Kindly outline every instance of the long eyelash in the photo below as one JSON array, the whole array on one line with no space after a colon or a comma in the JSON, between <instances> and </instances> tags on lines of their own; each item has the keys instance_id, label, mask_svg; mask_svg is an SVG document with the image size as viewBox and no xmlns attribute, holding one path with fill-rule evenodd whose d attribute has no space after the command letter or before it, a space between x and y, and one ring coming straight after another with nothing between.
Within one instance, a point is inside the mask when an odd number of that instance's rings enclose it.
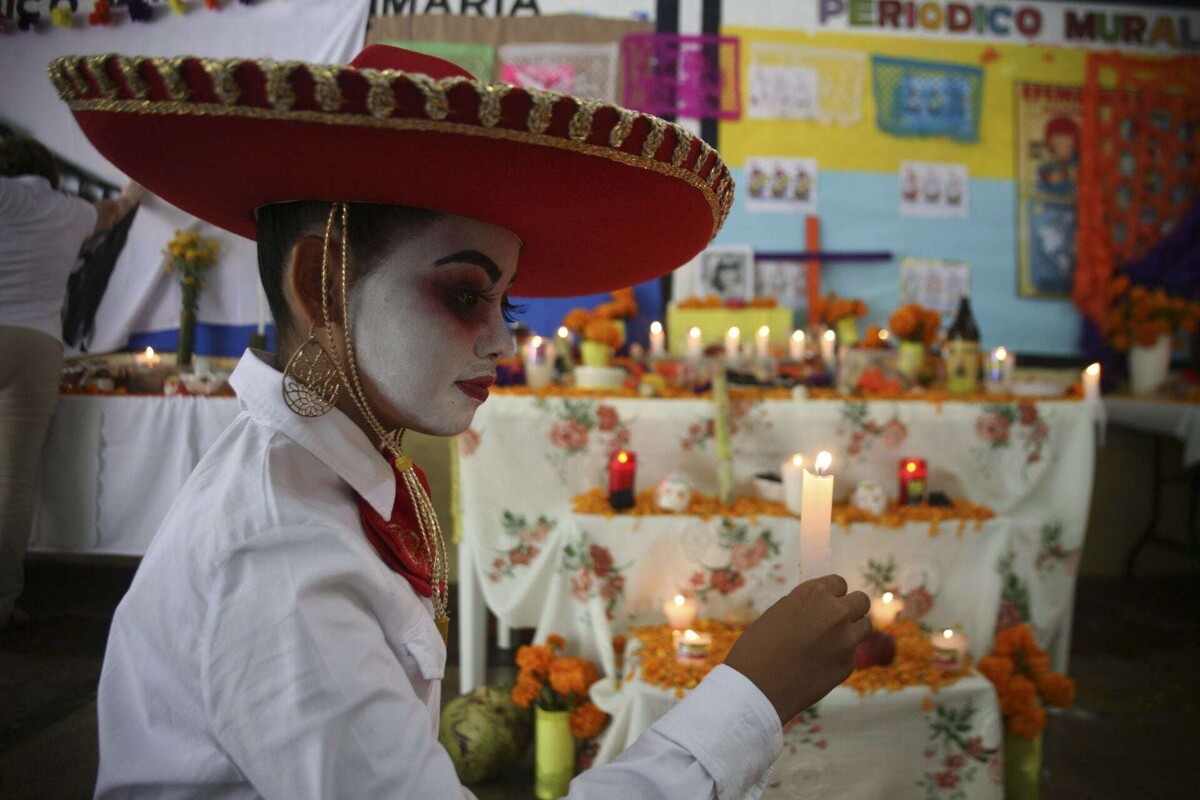
<instances>
[{"instance_id":1,"label":"long eyelash","mask_svg":"<svg viewBox=\"0 0 1200 800\"><path fill-rule=\"evenodd\" d=\"M511 324L517 321L519 315L524 314L528 309L528 304L524 303L513 304L506 295L501 301L501 306L502 314L506 322Z\"/></svg>"}]
</instances>

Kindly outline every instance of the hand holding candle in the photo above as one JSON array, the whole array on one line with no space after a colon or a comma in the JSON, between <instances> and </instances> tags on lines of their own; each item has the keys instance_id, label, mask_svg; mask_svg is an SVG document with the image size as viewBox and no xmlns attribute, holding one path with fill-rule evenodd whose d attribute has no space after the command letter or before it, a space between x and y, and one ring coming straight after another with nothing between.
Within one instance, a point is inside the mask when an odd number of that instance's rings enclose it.
<instances>
[{"instance_id":1,"label":"hand holding candle","mask_svg":"<svg viewBox=\"0 0 1200 800\"><path fill-rule=\"evenodd\" d=\"M697 606L693 599L678 594L666 602L663 609L667 619L668 626L674 629L683 629L692 626L695 622L697 614Z\"/></svg>"},{"instance_id":2,"label":"hand holding candle","mask_svg":"<svg viewBox=\"0 0 1200 800\"><path fill-rule=\"evenodd\" d=\"M815 461L816 474L805 469L803 474L800 547L801 573L805 580L821 577L829 573L834 477L826 474L833 460L829 452L821 451Z\"/></svg>"}]
</instances>

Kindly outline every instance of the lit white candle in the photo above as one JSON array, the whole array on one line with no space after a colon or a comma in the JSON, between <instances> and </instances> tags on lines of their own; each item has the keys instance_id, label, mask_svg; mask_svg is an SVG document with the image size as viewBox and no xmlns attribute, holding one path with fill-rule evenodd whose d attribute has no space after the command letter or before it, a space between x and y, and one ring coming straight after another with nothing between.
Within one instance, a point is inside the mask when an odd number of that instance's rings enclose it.
<instances>
[{"instance_id":1,"label":"lit white candle","mask_svg":"<svg viewBox=\"0 0 1200 800\"><path fill-rule=\"evenodd\" d=\"M691 327L688 333L687 340L687 356L694 359L702 357L703 353L703 346L701 336L701 329L698 327Z\"/></svg>"},{"instance_id":2,"label":"lit white candle","mask_svg":"<svg viewBox=\"0 0 1200 800\"><path fill-rule=\"evenodd\" d=\"M873 629L879 630L894 623L897 616L904 608L903 600L897 597L891 592L885 592L880 598L872 598L870 608L870 617Z\"/></svg>"},{"instance_id":3,"label":"lit white candle","mask_svg":"<svg viewBox=\"0 0 1200 800\"><path fill-rule=\"evenodd\" d=\"M1098 401L1101 397L1101 367L1099 363L1093 363L1083 371L1083 381L1084 399L1088 401Z\"/></svg>"},{"instance_id":4,"label":"lit white candle","mask_svg":"<svg viewBox=\"0 0 1200 800\"><path fill-rule=\"evenodd\" d=\"M806 580L823 576L829 573L834 476L825 474L831 464L832 458L828 452L821 451L815 461L816 474L804 469L801 508L801 531L800 554L802 575Z\"/></svg>"},{"instance_id":5,"label":"lit white candle","mask_svg":"<svg viewBox=\"0 0 1200 800\"><path fill-rule=\"evenodd\" d=\"M821 341L821 351L822 359L828 371L832 371L836 364L836 334L834 330L830 329L823 334Z\"/></svg>"},{"instance_id":6,"label":"lit white candle","mask_svg":"<svg viewBox=\"0 0 1200 800\"><path fill-rule=\"evenodd\" d=\"M697 607L695 601L682 595L676 594L673 599L667 601L664 605L663 610L666 617L668 626L674 629L681 629L688 628L695 623L697 615Z\"/></svg>"},{"instance_id":7,"label":"lit white candle","mask_svg":"<svg viewBox=\"0 0 1200 800\"><path fill-rule=\"evenodd\" d=\"M711 634L686 629L682 633L676 632L674 637L677 659L684 663L703 663L711 651L712 639Z\"/></svg>"},{"instance_id":8,"label":"lit white candle","mask_svg":"<svg viewBox=\"0 0 1200 800\"><path fill-rule=\"evenodd\" d=\"M548 347L543 338L539 336L534 336L526 347L524 363L526 384L532 389L539 389L548 385L553 379L554 366L553 360L548 357Z\"/></svg>"},{"instance_id":9,"label":"lit white candle","mask_svg":"<svg viewBox=\"0 0 1200 800\"><path fill-rule=\"evenodd\" d=\"M135 361L140 367L151 368L157 366L161 363L162 356L157 354L152 347L148 346L143 352L135 354Z\"/></svg>"},{"instance_id":10,"label":"lit white candle","mask_svg":"<svg viewBox=\"0 0 1200 800\"><path fill-rule=\"evenodd\" d=\"M740 329L734 325L727 332L725 338L725 356L729 359L735 359L739 357L740 353Z\"/></svg>"},{"instance_id":11,"label":"lit white candle","mask_svg":"<svg viewBox=\"0 0 1200 800\"><path fill-rule=\"evenodd\" d=\"M803 359L805 347L805 333L801 330L794 330L789 339L789 358L794 361L799 361Z\"/></svg>"},{"instance_id":12,"label":"lit white candle","mask_svg":"<svg viewBox=\"0 0 1200 800\"><path fill-rule=\"evenodd\" d=\"M802 510L803 478L804 473L803 466L803 457L798 453L792 455L789 459L785 460L781 466L781 472L784 494L784 503L790 513L800 514Z\"/></svg>"},{"instance_id":13,"label":"lit white candle","mask_svg":"<svg viewBox=\"0 0 1200 800\"><path fill-rule=\"evenodd\" d=\"M665 353L665 334L662 324L658 321L653 321L650 327L649 343L650 347L650 354L652 357L663 356Z\"/></svg>"},{"instance_id":14,"label":"lit white candle","mask_svg":"<svg viewBox=\"0 0 1200 800\"><path fill-rule=\"evenodd\" d=\"M933 650L932 662L934 666L951 671L959 671L964 667L968 646L968 640L966 635L949 628L929 634Z\"/></svg>"},{"instance_id":15,"label":"lit white candle","mask_svg":"<svg viewBox=\"0 0 1200 800\"><path fill-rule=\"evenodd\" d=\"M988 356L985 374L985 388L987 392L999 393L1008 391L1010 387L1012 371L1015 363L1015 358L1005 347L1001 346L994 349Z\"/></svg>"},{"instance_id":16,"label":"lit white candle","mask_svg":"<svg viewBox=\"0 0 1200 800\"><path fill-rule=\"evenodd\" d=\"M757 330L755 343L756 349L756 355L760 358L765 358L769 356L770 336L770 330L768 326L764 325Z\"/></svg>"}]
</instances>

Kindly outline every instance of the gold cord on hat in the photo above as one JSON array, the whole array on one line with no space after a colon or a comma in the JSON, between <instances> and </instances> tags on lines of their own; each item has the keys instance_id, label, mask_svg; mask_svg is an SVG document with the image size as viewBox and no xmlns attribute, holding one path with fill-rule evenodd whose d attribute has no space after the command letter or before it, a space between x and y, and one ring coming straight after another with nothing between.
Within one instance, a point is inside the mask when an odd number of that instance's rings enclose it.
<instances>
[{"instance_id":1,"label":"gold cord on hat","mask_svg":"<svg viewBox=\"0 0 1200 800\"><path fill-rule=\"evenodd\" d=\"M431 590L434 618L444 642L448 642L449 618L447 604L448 565L444 538L437 516L427 492L416 475L412 460L403 453L402 441L405 430L385 431L367 400L361 385L352 339L348 293L348 203L336 202L331 205L326 227L321 270L321 301L327 341L332 357L321 348L312 331L302 351L315 344L336 375L332 399L322 413L328 412L337 396L337 383L344 387L362 416L380 441L381 445L399 473L415 510L422 549L430 561ZM343 370L338 354L337 343L328 324L329 304L328 245L339 210L342 235L340 284L341 288L343 336L347 369ZM302 379L308 374L291 369L297 355L292 356L285 371L284 384L285 400L288 396L289 369L293 371L292 380L312 389ZM389 524L389 529L407 553L406 533L397 526ZM303 414L289 402L289 406L294 412L307 416L317 416L321 414ZM320 358L311 352L306 358Z\"/></svg>"}]
</instances>

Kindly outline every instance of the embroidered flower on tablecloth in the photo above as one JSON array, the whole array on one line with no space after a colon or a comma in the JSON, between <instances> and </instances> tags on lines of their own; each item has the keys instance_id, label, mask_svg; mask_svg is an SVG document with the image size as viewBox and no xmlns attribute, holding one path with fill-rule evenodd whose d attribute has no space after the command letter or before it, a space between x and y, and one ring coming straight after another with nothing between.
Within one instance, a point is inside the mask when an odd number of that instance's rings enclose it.
<instances>
[{"instance_id":1,"label":"embroidered flower on tablecloth","mask_svg":"<svg viewBox=\"0 0 1200 800\"><path fill-rule=\"evenodd\" d=\"M1009 442L1009 433L1012 423L1005 417L992 411L981 415L976 423L976 432L980 439L994 447L1007 446Z\"/></svg>"},{"instance_id":2,"label":"embroidered flower on tablecloth","mask_svg":"<svg viewBox=\"0 0 1200 800\"><path fill-rule=\"evenodd\" d=\"M907 425L899 418L899 409L893 409L892 417L882 424L871 418L871 405L864 401L849 401L842 406L841 417L838 427L839 434L845 438L844 450L849 457L861 457L877 440L890 450L898 449L907 441L908 433Z\"/></svg>"},{"instance_id":3,"label":"embroidered flower on tablecloth","mask_svg":"<svg viewBox=\"0 0 1200 800\"><path fill-rule=\"evenodd\" d=\"M692 593L703 600L713 593L725 596L732 594L747 585L747 574L760 572L769 561L780 554L781 548L770 529L761 529L756 535L752 534L748 525L740 524L729 518L722 518L718 533L717 546L727 554L727 563L712 565L701 564L690 580Z\"/></svg>"},{"instance_id":4,"label":"embroidered flower on tablecloth","mask_svg":"<svg viewBox=\"0 0 1200 800\"><path fill-rule=\"evenodd\" d=\"M1041 462L1044 449L1050 433L1049 425L1034 402L1025 401L1017 404L1007 403L994 403L984 404L982 412L976 423L976 435L992 450L1011 447L1015 438L1025 451L1025 467Z\"/></svg>"},{"instance_id":5,"label":"embroidered flower on tablecloth","mask_svg":"<svg viewBox=\"0 0 1200 800\"><path fill-rule=\"evenodd\" d=\"M999 753L999 747L985 747L981 735L969 736L977 728L975 701L968 699L959 705L936 704L927 696L921 705L929 716L930 733L929 742L924 749L924 757L931 762L917 785L925 790L925 800L953 800L966 797L965 786L973 783L981 766L987 766L990 778L992 762Z\"/></svg>"},{"instance_id":6,"label":"embroidered flower on tablecloth","mask_svg":"<svg viewBox=\"0 0 1200 800\"><path fill-rule=\"evenodd\" d=\"M564 546L560 569L571 574L570 583L572 596L579 604L586 605L594 592L604 603L605 616L610 620L614 618L616 605L623 598L626 582L625 567L616 565L610 549L592 541L590 535L584 532L578 542Z\"/></svg>"},{"instance_id":7,"label":"embroidered flower on tablecloth","mask_svg":"<svg viewBox=\"0 0 1200 800\"><path fill-rule=\"evenodd\" d=\"M1041 529L1041 545L1036 561L1036 568L1039 573L1047 574L1060 565L1064 567L1069 575L1075 575L1078 569L1081 553L1081 548L1066 549L1063 545L1063 526L1061 522L1046 522Z\"/></svg>"},{"instance_id":8,"label":"embroidered flower on tablecloth","mask_svg":"<svg viewBox=\"0 0 1200 800\"><path fill-rule=\"evenodd\" d=\"M496 583L503 578L511 578L515 576L515 567L522 567L530 565L542 551L541 547L545 542L556 523L545 516L539 516L534 523L530 524L525 515L520 515L505 510L500 521L506 535L517 539L517 544L507 550L502 551L493 559L490 570L487 575L489 581Z\"/></svg>"},{"instance_id":9,"label":"embroidered flower on tablecloth","mask_svg":"<svg viewBox=\"0 0 1200 800\"><path fill-rule=\"evenodd\" d=\"M752 433L773 426L762 400L740 399L731 399L730 406L730 430L732 436L741 433ZM680 442L681 449L685 451L705 449L709 441L715 437L715 419L706 416L689 425L687 434Z\"/></svg>"},{"instance_id":10,"label":"embroidered flower on tablecloth","mask_svg":"<svg viewBox=\"0 0 1200 800\"><path fill-rule=\"evenodd\" d=\"M551 443L557 448L571 452L581 451L587 447L589 432L587 426L576 420L567 420L556 424L552 427L550 435Z\"/></svg>"},{"instance_id":11,"label":"embroidered flower on tablecloth","mask_svg":"<svg viewBox=\"0 0 1200 800\"><path fill-rule=\"evenodd\" d=\"M535 402L535 409L551 414L557 419L549 429L550 451L544 455L555 467L561 480L565 483L569 472L568 461L573 457L593 452L603 452L605 458L616 450L630 446L631 438L629 420L622 420L616 406L588 398L541 398Z\"/></svg>"}]
</instances>

